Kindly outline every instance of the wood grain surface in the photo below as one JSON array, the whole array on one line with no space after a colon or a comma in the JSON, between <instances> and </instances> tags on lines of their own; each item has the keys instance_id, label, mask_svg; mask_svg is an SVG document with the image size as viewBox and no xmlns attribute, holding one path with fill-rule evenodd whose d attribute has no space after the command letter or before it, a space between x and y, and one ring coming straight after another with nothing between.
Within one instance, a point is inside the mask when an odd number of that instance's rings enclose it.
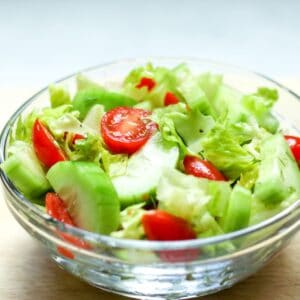
<instances>
[{"instance_id":1,"label":"wood grain surface","mask_svg":"<svg viewBox=\"0 0 300 300\"><path fill-rule=\"evenodd\" d=\"M45 248L27 234L13 218L6 206L1 193L0 195L0 300L36 300L70 300L88 300L97 299L120 300L127 298L105 292L90 286L68 274L51 261ZM294 300L300 299L300 235L298 234L288 247L278 255L265 267L255 275L229 289L200 299L213 300ZM35 88L21 88L9 87L0 89L1 112L0 123L1 128L8 117L23 100L33 92ZM283 80L289 87L300 93L300 79Z\"/></svg>"}]
</instances>

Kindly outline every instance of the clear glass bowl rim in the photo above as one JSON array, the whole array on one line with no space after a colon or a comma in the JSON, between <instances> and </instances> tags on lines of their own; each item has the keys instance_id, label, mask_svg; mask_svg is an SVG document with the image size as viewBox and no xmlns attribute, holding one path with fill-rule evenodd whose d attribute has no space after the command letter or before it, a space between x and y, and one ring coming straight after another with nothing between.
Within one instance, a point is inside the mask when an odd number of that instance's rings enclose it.
<instances>
[{"instance_id":1,"label":"clear glass bowl rim","mask_svg":"<svg viewBox=\"0 0 300 300\"><path fill-rule=\"evenodd\" d=\"M217 236L205 238L180 241L153 241L141 240L121 239L95 233L71 226L65 224L52 218L37 207L17 190L0 168L0 177L6 191L19 203L22 210L26 214L30 213L33 218L41 224L45 224L64 233L68 233L76 237L111 247L157 251L196 248L219 243L243 237L267 228L287 218L298 208L300 208L300 199L296 201L291 205L276 215L264 221L241 230ZM206 59L186 57L147 57L143 58L133 58L116 60L111 62L99 64L76 72L55 81L54 83L58 83L71 78L82 72L87 72L125 62L132 63L140 61L143 62L154 60L163 60L186 61L198 63L208 63L212 65L221 66L233 70L254 75L270 82L279 88L287 92L300 102L300 96L283 85L265 75L239 67L228 64ZM10 129L19 116L38 96L47 91L48 85L33 95L20 106L11 116L4 126L0 136L0 164L4 161L6 142L8 141Z\"/></svg>"}]
</instances>

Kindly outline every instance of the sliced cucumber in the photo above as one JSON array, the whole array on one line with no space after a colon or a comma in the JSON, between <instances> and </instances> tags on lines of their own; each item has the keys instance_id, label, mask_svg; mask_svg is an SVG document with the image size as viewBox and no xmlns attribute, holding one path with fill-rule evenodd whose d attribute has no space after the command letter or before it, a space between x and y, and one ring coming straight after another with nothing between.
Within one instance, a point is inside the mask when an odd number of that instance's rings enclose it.
<instances>
[{"instance_id":1,"label":"sliced cucumber","mask_svg":"<svg viewBox=\"0 0 300 300\"><path fill-rule=\"evenodd\" d=\"M7 176L17 188L20 192L24 194L28 199L34 201L46 192L51 188L48 181L46 177L43 169L39 163L32 148L28 145L24 143L20 143L21 147L19 148L1 164L1 167Z\"/></svg>"},{"instance_id":2,"label":"sliced cucumber","mask_svg":"<svg viewBox=\"0 0 300 300\"><path fill-rule=\"evenodd\" d=\"M70 214L77 225L82 228L94 232L103 234L107 234L118 229L120 217L120 204L115 190L107 174L95 164L90 162L63 161L55 164L47 173L47 177L54 189L59 195L65 203Z\"/></svg>"},{"instance_id":3,"label":"sliced cucumber","mask_svg":"<svg viewBox=\"0 0 300 300\"><path fill-rule=\"evenodd\" d=\"M154 194L164 168L175 168L179 155L179 151L177 147L168 145L163 141L160 133L156 133L141 149L130 157L127 167L126 174L113 178L112 180L119 196L122 208L126 207L132 204L148 200L152 194Z\"/></svg>"},{"instance_id":4,"label":"sliced cucumber","mask_svg":"<svg viewBox=\"0 0 300 300\"><path fill-rule=\"evenodd\" d=\"M225 232L230 232L234 231L239 230L248 226L250 218L251 209L252 195L250 191L242 187L243 186L236 185L233 190L230 197L226 214L223 227Z\"/></svg>"},{"instance_id":5,"label":"sliced cucumber","mask_svg":"<svg viewBox=\"0 0 300 300\"><path fill-rule=\"evenodd\" d=\"M99 88L95 87L91 87L78 91L74 98L72 103L75 111L77 109L80 113L80 118L83 119L91 108L93 106L96 104L102 104L106 111L118 106L131 106L136 105L137 101L125 95L116 92L112 92L99 87Z\"/></svg>"},{"instance_id":6,"label":"sliced cucumber","mask_svg":"<svg viewBox=\"0 0 300 300\"><path fill-rule=\"evenodd\" d=\"M292 155L288 145L281 134L276 134L265 140L261 148L261 154L262 160L259 169L259 174L254 190L254 196L267 205L275 205L280 203L286 199L291 197L296 200L300 195L300 173L296 162Z\"/></svg>"}]
</instances>

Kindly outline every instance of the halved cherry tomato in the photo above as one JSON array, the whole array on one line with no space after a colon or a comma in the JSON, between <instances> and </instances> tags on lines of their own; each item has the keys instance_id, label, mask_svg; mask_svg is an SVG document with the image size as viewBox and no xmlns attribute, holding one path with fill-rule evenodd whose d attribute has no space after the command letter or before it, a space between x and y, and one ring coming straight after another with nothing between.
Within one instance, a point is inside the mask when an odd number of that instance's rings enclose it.
<instances>
[{"instance_id":1,"label":"halved cherry tomato","mask_svg":"<svg viewBox=\"0 0 300 300\"><path fill-rule=\"evenodd\" d=\"M69 225L74 226L76 226L75 225L69 213L68 212L66 207L62 199L55 193L50 193L50 192L46 194L45 200L46 212L55 219Z\"/></svg>"},{"instance_id":2,"label":"halved cherry tomato","mask_svg":"<svg viewBox=\"0 0 300 300\"><path fill-rule=\"evenodd\" d=\"M110 150L114 153L124 153L131 154L135 152L145 144L152 134L157 128L157 124L152 121L149 117L151 112L142 109L126 107L118 107L109 111L102 117L101 124L101 133L104 141Z\"/></svg>"},{"instance_id":3,"label":"halved cherry tomato","mask_svg":"<svg viewBox=\"0 0 300 300\"><path fill-rule=\"evenodd\" d=\"M55 219L64 223L72 226L76 226L67 210L67 209L62 199L55 193L46 193L45 204L47 213ZM67 233L59 232L58 233L59 236L66 241L80 248L86 249L90 249L90 246L84 241ZM71 259L74 259L74 254L70 250L60 246L58 246L57 249L59 253Z\"/></svg>"},{"instance_id":4,"label":"halved cherry tomato","mask_svg":"<svg viewBox=\"0 0 300 300\"><path fill-rule=\"evenodd\" d=\"M183 219L170 214L164 211L158 210L152 210L145 212L142 218L142 222L143 226L146 236L149 240L168 241L181 240L194 239L196 238L196 234L190 225ZM170 250L160 251L159 254L160 258L164 261L171 262L190 261L196 259L200 252L198 249L188 249L186 250Z\"/></svg>"},{"instance_id":5,"label":"halved cherry tomato","mask_svg":"<svg viewBox=\"0 0 300 300\"><path fill-rule=\"evenodd\" d=\"M141 88L145 87L150 91L155 87L156 83L152 78L144 77L142 77L140 81L136 86L136 88Z\"/></svg>"},{"instance_id":6,"label":"halved cherry tomato","mask_svg":"<svg viewBox=\"0 0 300 300\"><path fill-rule=\"evenodd\" d=\"M33 126L32 136L33 146L36 154L39 160L48 168L49 168L57 162L67 160L67 158L63 151L62 151L49 131L40 121L41 120L37 119L36 120Z\"/></svg>"},{"instance_id":7,"label":"halved cherry tomato","mask_svg":"<svg viewBox=\"0 0 300 300\"><path fill-rule=\"evenodd\" d=\"M287 135L285 135L285 138L287 142L288 143L296 161L300 167L300 137L293 136Z\"/></svg>"},{"instance_id":8,"label":"halved cherry tomato","mask_svg":"<svg viewBox=\"0 0 300 300\"><path fill-rule=\"evenodd\" d=\"M146 212L145 212L142 218L142 222L144 230L146 235L149 240L166 241L182 240L191 239L195 239L196 235L194 231L187 221L161 210L151 210Z\"/></svg>"},{"instance_id":9,"label":"halved cherry tomato","mask_svg":"<svg viewBox=\"0 0 300 300\"><path fill-rule=\"evenodd\" d=\"M164 98L164 105L166 106L175 104L179 103L179 101L177 97L172 93L171 92L167 92Z\"/></svg>"},{"instance_id":10,"label":"halved cherry tomato","mask_svg":"<svg viewBox=\"0 0 300 300\"><path fill-rule=\"evenodd\" d=\"M185 171L188 174L196 176L196 177L205 178L212 180L225 181L226 179L222 173L212 164L209 161L203 160L195 156L191 156L187 155L184 159L183 163Z\"/></svg>"},{"instance_id":11,"label":"halved cherry tomato","mask_svg":"<svg viewBox=\"0 0 300 300\"><path fill-rule=\"evenodd\" d=\"M75 144L76 141L82 139L86 138L83 136L83 135L75 133L72 138L72 144Z\"/></svg>"}]
</instances>

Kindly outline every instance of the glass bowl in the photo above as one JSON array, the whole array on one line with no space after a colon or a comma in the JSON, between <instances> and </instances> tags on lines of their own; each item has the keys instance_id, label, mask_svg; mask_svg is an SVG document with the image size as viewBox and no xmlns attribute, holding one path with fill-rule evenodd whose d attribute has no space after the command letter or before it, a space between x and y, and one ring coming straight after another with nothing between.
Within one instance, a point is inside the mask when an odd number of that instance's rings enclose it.
<instances>
[{"instance_id":1,"label":"glass bowl","mask_svg":"<svg viewBox=\"0 0 300 300\"><path fill-rule=\"evenodd\" d=\"M165 242L126 240L118 239L89 232L66 225L53 219L19 193L1 170L1 179L5 194L5 199L10 210L18 222L34 237L44 245L55 262L68 272L99 288L130 297L148 299L178 299L210 294L229 287L253 274L269 261L272 257L288 244L299 228L300 200L275 216L263 222L239 231L219 236L194 240ZM133 68L150 61L157 65L172 67L184 61L195 72L210 72L223 74L225 83L245 93L254 92L258 86L266 86L278 89L280 99L276 107L276 112L283 122L288 119L288 126L293 132L298 130L292 126L300 121L298 112L300 108L299 96L267 77L235 67L204 60L181 58L145 58L124 60L102 65L82 71L86 75L100 82L121 79ZM5 159L10 129L21 114L25 114L34 108L48 106L48 92L46 88L37 93L24 103L11 117L2 131L0 143L0 163ZM76 85L76 76L72 75L58 81L74 92ZM83 240L88 247L81 247L76 238Z\"/></svg>"}]
</instances>

